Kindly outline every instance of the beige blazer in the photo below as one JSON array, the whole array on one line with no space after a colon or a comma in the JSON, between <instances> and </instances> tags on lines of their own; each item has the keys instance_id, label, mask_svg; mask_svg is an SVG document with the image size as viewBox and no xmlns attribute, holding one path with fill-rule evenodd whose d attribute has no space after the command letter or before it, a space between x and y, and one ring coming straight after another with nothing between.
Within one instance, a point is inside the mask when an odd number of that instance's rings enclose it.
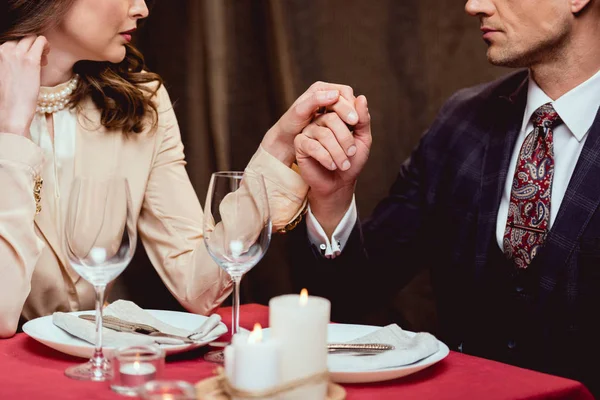
<instances>
[{"instance_id":1,"label":"beige blazer","mask_svg":"<svg viewBox=\"0 0 600 400\"><path fill-rule=\"evenodd\" d=\"M178 125L167 93L163 86L158 93L159 116L158 127L139 134L125 135L121 132L107 131L100 123L100 113L90 100L82 104L78 113L74 175L92 177L124 176L129 182L134 212L139 235L151 261L170 292L190 311L203 314L211 313L230 293L230 278L211 259L203 244L202 209L186 172L183 149ZM72 311L94 308L94 292L92 286L80 277L68 264L62 246L61 234L55 227L55 217L45 203L54 188L42 187L41 212L35 215L34 182L42 172L43 157L41 149L29 139L10 133L0 133L0 337L14 335L20 316L26 320L50 314L55 311ZM279 229L295 218L304 206L307 188L299 175L259 147L247 168L265 176L274 229Z\"/></svg>"}]
</instances>

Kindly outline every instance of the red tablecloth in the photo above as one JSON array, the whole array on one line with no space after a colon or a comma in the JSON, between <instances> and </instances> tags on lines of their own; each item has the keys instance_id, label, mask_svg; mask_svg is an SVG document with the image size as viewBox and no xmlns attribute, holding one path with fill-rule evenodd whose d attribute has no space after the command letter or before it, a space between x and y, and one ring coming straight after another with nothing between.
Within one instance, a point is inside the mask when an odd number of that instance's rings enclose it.
<instances>
[{"instance_id":1,"label":"red tablecloth","mask_svg":"<svg viewBox=\"0 0 600 400\"><path fill-rule=\"evenodd\" d=\"M398 380L375 384L345 385L348 400L375 399L543 399L594 399L583 385L577 382L458 353L451 352L447 358L426 370ZM63 400L78 399L121 399L125 398L112 392L106 383L81 382L69 379L62 374L66 368L83 360L65 355L38 343L24 334L18 334L13 338L0 341L0 399L59 399ZM182 379L192 383L210 376L215 366L202 360L202 351L195 350L169 359L166 370L166 379ZM244 305L241 312L241 325L250 329L255 322L260 322L264 327L268 326L268 307L257 305ZM231 308L224 308L220 312L226 322L230 321Z\"/></svg>"}]
</instances>

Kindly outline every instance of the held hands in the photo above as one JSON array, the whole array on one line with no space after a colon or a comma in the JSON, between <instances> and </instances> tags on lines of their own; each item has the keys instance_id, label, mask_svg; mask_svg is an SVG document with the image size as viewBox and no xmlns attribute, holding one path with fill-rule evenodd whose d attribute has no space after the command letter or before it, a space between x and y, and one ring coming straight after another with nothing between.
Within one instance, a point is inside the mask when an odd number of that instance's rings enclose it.
<instances>
[{"instance_id":1,"label":"held hands","mask_svg":"<svg viewBox=\"0 0 600 400\"><path fill-rule=\"evenodd\" d=\"M267 133L263 139L261 145L265 150L288 166L294 162L295 156L294 139L306 127L312 122L319 108L324 107L338 115L341 120L348 124L353 125L358 122L358 115L354 107L355 99L352 88L348 86L316 81L306 92L302 94L279 120Z\"/></svg>"},{"instance_id":2,"label":"held hands","mask_svg":"<svg viewBox=\"0 0 600 400\"><path fill-rule=\"evenodd\" d=\"M9 41L0 45L0 132L12 133L24 136L29 136L29 129L35 113L40 84L41 67L47 65L47 55L50 51L49 44L44 36L28 36L18 41Z\"/></svg>"},{"instance_id":3,"label":"held hands","mask_svg":"<svg viewBox=\"0 0 600 400\"><path fill-rule=\"evenodd\" d=\"M357 178L368 158L372 141L370 122L370 115L368 111L366 97L361 95L355 100L355 105L359 118L353 134L337 113L328 113L317 116L312 123L305 128L302 133L295 138L296 159L303 179L311 188L308 195L312 212L328 235L331 235L347 210L351 203Z\"/></svg>"}]
</instances>

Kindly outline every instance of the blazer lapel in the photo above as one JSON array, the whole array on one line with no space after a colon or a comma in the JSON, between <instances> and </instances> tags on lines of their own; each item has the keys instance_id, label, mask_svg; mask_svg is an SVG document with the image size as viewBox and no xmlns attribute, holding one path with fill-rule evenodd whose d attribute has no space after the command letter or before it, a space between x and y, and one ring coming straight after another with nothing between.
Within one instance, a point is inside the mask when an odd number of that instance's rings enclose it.
<instances>
[{"instance_id":1,"label":"blazer lapel","mask_svg":"<svg viewBox=\"0 0 600 400\"><path fill-rule=\"evenodd\" d=\"M600 157L600 113L599 111L589 133L588 137L580 155L554 223L548 235L545 247L539 254L539 268L541 296L549 295L556 285L560 272L567 266L580 238L600 203Z\"/></svg>"},{"instance_id":2,"label":"blazer lapel","mask_svg":"<svg viewBox=\"0 0 600 400\"><path fill-rule=\"evenodd\" d=\"M477 277L481 277L488 258L488 251L495 232L498 210L508 173L509 164L522 123L527 97L527 88L528 78L525 78L516 91L507 96L502 96L497 99L499 105L493 108L493 115L490 111L490 124L486 135L488 139L486 147L483 165L480 191L478 232L476 247L475 271Z\"/></svg>"}]
</instances>

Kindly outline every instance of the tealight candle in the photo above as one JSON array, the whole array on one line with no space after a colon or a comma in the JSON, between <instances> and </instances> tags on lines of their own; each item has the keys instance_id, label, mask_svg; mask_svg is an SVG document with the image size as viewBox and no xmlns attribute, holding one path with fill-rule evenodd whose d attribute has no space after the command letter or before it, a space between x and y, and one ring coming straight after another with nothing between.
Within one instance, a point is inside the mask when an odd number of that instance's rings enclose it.
<instances>
[{"instance_id":1,"label":"tealight candle","mask_svg":"<svg viewBox=\"0 0 600 400\"><path fill-rule=\"evenodd\" d=\"M151 381L142 386L139 391L139 397L144 400L196 400L196 395L194 387L189 383L182 381L162 381Z\"/></svg>"},{"instance_id":2,"label":"tealight candle","mask_svg":"<svg viewBox=\"0 0 600 400\"><path fill-rule=\"evenodd\" d=\"M121 377L121 383L126 386L132 386L134 387L139 386L147 382L155 379L156 375L156 368L152 365L148 363L142 363L135 361L136 362L121 365L119 369Z\"/></svg>"},{"instance_id":3,"label":"tealight candle","mask_svg":"<svg viewBox=\"0 0 600 400\"><path fill-rule=\"evenodd\" d=\"M164 351L156 346L133 346L121 348L115 351L111 361L113 365L114 371L113 377L110 385L112 390L125 395L137 395L138 388L147 382L161 378L162 373L164 366Z\"/></svg>"},{"instance_id":4,"label":"tealight candle","mask_svg":"<svg viewBox=\"0 0 600 400\"><path fill-rule=\"evenodd\" d=\"M282 384L318 374L327 371L327 329L330 319L330 301L326 299L309 295L304 288L301 295L286 295L273 298L269 303L271 332L273 338L279 341L281 349ZM302 400L307 399L322 400L326 398L327 388L327 381L315 384L310 384L290 392L283 397L287 399Z\"/></svg>"},{"instance_id":5,"label":"tealight candle","mask_svg":"<svg viewBox=\"0 0 600 400\"><path fill-rule=\"evenodd\" d=\"M233 386L241 390L254 391L261 391L270 389L279 385L280 381L279 352L279 346L277 342L273 340L263 342L261 325L257 323L250 334L239 334L234 336L232 345L226 351L226 361L225 370Z\"/></svg>"}]
</instances>

